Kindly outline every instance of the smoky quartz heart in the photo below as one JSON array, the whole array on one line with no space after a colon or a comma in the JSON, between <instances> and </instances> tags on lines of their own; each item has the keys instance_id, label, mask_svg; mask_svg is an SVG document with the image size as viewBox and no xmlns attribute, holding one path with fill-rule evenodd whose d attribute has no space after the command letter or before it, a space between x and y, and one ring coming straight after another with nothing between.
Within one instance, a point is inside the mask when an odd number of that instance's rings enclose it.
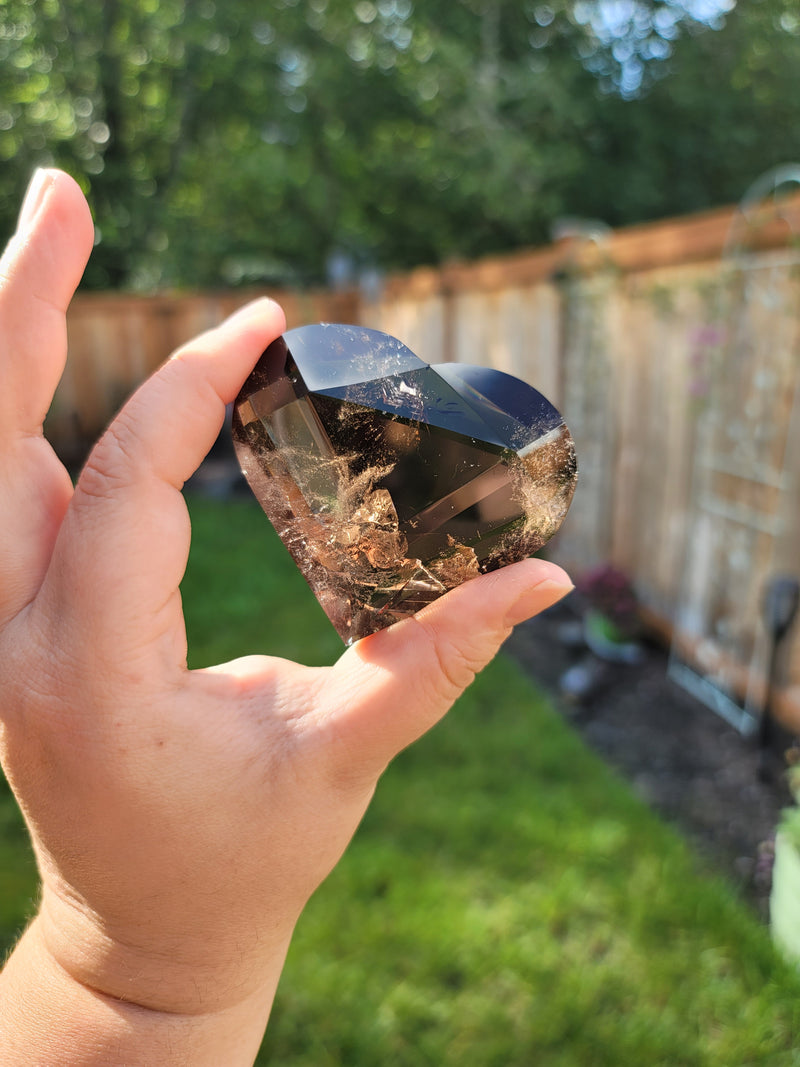
<instances>
[{"instance_id":1,"label":"smoky quartz heart","mask_svg":"<svg viewBox=\"0 0 800 1067\"><path fill-rule=\"evenodd\" d=\"M339 634L348 644L408 616L466 580L536 553L558 529L569 507L578 475L573 440L559 412L538 391L504 372L457 363L428 366L393 336L358 326L319 324L292 330L268 346L234 403L232 430L238 459L252 490Z\"/></svg>"}]
</instances>

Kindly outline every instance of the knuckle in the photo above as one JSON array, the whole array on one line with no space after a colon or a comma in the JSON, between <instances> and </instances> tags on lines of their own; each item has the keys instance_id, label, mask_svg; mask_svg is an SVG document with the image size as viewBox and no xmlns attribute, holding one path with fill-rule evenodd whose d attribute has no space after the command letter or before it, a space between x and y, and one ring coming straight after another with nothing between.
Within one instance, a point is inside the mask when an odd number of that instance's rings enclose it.
<instances>
[{"instance_id":1,"label":"knuckle","mask_svg":"<svg viewBox=\"0 0 800 1067\"><path fill-rule=\"evenodd\" d=\"M471 683L480 667L476 665L469 653L456 641L445 634L435 632L421 620L417 620L426 632L428 638L427 645L431 659L430 676L437 694L442 698L452 701Z\"/></svg>"},{"instance_id":2,"label":"knuckle","mask_svg":"<svg viewBox=\"0 0 800 1067\"><path fill-rule=\"evenodd\" d=\"M133 478L133 471L136 465L135 439L125 408L110 425L92 451L80 475L77 487L81 494L91 499L106 499L120 489L129 485Z\"/></svg>"},{"instance_id":3,"label":"knuckle","mask_svg":"<svg viewBox=\"0 0 800 1067\"><path fill-rule=\"evenodd\" d=\"M335 759L330 760L327 771L327 782L334 795L350 800L369 799L374 791L378 779L385 768L385 764L378 766L366 765L362 755L344 742L339 748Z\"/></svg>"},{"instance_id":4,"label":"knuckle","mask_svg":"<svg viewBox=\"0 0 800 1067\"><path fill-rule=\"evenodd\" d=\"M418 617L417 622L427 631L429 650L434 662L431 673L437 692L441 698L452 702L469 686L495 655L508 632L498 633L478 630L474 634L437 632Z\"/></svg>"},{"instance_id":5,"label":"knuckle","mask_svg":"<svg viewBox=\"0 0 800 1067\"><path fill-rule=\"evenodd\" d=\"M315 747L315 756L311 762L313 779L317 788L322 784L324 794L348 800L370 795L383 768L376 767L366 755L362 746L352 732L341 725L337 711L333 709L324 726L318 729Z\"/></svg>"}]
</instances>

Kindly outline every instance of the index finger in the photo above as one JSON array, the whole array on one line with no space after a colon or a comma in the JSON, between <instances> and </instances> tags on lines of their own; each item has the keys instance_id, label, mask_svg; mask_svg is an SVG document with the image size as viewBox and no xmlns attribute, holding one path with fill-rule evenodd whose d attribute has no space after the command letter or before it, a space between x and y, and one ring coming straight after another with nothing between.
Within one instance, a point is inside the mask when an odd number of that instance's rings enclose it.
<instances>
[{"instance_id":1,"label":"index finger","mask_svg":"<svg viewBox=\"0 0 800 1067\"><path fill-rule=\"evenodd\" d=\"M57 600L59 616L82 642L90 631L95 649L106 646L118 653L156 631L179 627L177 593L188 555L190 531L187 510L180 490L207 453L222 427L226 403L231 402L261 353L285 328L283 311L267 298L253 302L222 324L185 345L136 391L96 445L79 478L57 541L43 591Z\"/></svg>"}]
</instances>

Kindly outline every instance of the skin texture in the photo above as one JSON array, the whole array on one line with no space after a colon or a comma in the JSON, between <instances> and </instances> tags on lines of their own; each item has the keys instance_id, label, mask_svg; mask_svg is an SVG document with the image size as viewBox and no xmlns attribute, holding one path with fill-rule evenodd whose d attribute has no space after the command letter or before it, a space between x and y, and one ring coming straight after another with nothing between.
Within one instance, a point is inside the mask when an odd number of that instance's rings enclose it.
<instances>
[{"instance_id":1,"label":"skin texture","mask_svg":"<svg viewBox=\"0 0 800 1067\"><path fill-rule=\"evenodd\" d=\"M188 671L179 586L189 554L190 523L180 490L217 436L228 404L264 349L286 326L278 305L260 299L181 349L133 396L95 448L74 489L42 434L42 424L66 359L65 312L91 250L94 232L88 208L75 182L58 171L35 174L14 235L0 266L0 757L29 827L43 883L40 910L0 976L0 1065L248 1064L257 1052L295 922L306 901L345 850L388 761L440 719L517 623L557 601L572 585L556 565L533 559L471 581L412 618L352 646L332 668L314 669L262 655L199 671Z\"/></svg>"}]
</instances>

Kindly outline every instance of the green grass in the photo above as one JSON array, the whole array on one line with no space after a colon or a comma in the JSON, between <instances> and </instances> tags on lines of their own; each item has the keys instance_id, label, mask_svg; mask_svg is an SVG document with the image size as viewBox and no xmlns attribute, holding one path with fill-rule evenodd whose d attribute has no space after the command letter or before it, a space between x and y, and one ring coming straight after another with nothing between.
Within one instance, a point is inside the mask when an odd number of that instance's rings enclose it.
<instances>
[{"instance_id":1,"label":"green grass","mask_svg":"<svg viewBox=\"0 0 800 1067\"><path fill-rule=\"evenodd\" d=\"M5 778L0 772L0 961L4 960L8 951L17 939L35 910L38 896L38 886L36 869L28 839L21 817Z\"/></svg>"},{"instance_id":2,"label":"green grass","mask_svg":"<svg viewBox=\"0 0 800 1067\"><path fill-rule=\"evenodd\" d=\"M732 1067L800 1065L800 978L774 955L767 933L727 884L700 870L688 849L587 749L511 662L501 657L484 673L440 727L397 759L379 784L374 802L344 860L310 903L297 930L259 1062L285 1067L456 1067ZM195 666L248 652L272 651L311 663L331 662L342 647L260 512L245 502L223 505L197 501L192 504L195 543L183 591ZM3 797L0 815L3 936L9 937L31 905L32 867Z\"/></svg>"}]
</instances>

